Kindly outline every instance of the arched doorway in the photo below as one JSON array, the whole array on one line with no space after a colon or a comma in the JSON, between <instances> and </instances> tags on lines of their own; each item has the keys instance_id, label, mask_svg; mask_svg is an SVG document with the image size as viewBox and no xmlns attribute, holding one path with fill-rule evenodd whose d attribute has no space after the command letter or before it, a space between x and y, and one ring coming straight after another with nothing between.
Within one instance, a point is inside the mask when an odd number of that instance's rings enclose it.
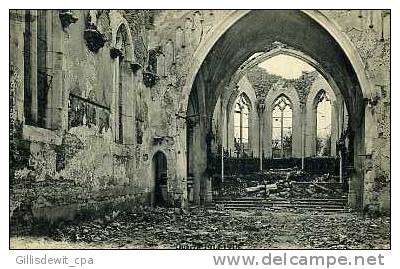
<instances>
[{"instance_id":1,"label":"arched doorway","mask_svg":"<svg viewBox=\"0 0 400 269\"><path fill-rule=\"evenodd\" d=\"M155 206L161 206L166 205L167 201L167 192L168 174L167 161L166 157L164 153L159 151L154 154L152 161L154 185L152 204Z\"/></svg>"},{"instance_id":2,"label":"arched doorway","mask_svg":"<svg viewBox=\"0 0 400 269\"><path fill-rule=\"evenodd\" d=\"M363 161L360 157L364 152L365 127L364 122L364 98L368 98L369 88L363 68L358 54L346 37L340 34L340 30L322 14L315 12L292 10L257 10L253 11L235 11L216 27L214 32L198 49L195 54L196 61L190 69L187 82L183 90L184 110L188 112L193 103L198 104L196 111L191 111L189 115L200 115L196 127L201 131L192 134L192 140L198 142L200 151L188 148L188 153L199 158L192 166L195 177L194 181L199 180L200 191L196 195L200 196L209 191L207 188L208 174L203 172L209 170L207 162L207 136L209 132L209 119L212 115L219 97L229 88L230 82L235 74L252 55L276 49L275 44L296 51L318 64L318 69L328 82L338 88L348 110L349 126L346 136L350 141L348 151L348 165L351 177L349 202L351 206L359 208L362 206L363 170ZM226 119L221 119L221 125L226 124Z\"/></svg>"}]
</instances>

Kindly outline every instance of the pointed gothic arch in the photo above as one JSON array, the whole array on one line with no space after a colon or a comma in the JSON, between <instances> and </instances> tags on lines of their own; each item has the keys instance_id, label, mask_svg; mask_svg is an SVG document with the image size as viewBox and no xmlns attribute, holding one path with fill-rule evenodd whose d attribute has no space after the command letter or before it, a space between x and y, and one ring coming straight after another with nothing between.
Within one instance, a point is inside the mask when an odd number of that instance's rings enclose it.
<instances>
[{"instance_id":1,"label":"pointed gothic arch","mask_svg":"<svg viewBox=\"0 0 400 269\"><path fill-rule=\"evenodd\" d=\"M181 111L186 111L188 98L195 91L202 90L198 85L204 84L208 86L196 95L206 97L206 114L210 115L214 111L217 100L229 85L231 78L246 60L257 52L269 50L272 43L277 41L298 50L314 59L320 65L322 70L335 81L348 109L350 130L349 131L349 156L350 166L355 168L351 176L351 189L357 189L349 199L351 205L355 205L361 198L361 193L357 188L361 189L363 178L362 161L360 157L365 151L365 138L363 134L368 127L365 122L364 99L370 98L371 88L362 62L357 50L340 28L322 13L318 11L281 10L277 11L254 10L250 11L233 11L223 20L202 41L194 54L194 61L189 69L186 82L181 93L182 95ZM300 158L302 154L302 133L300 124L294 117L293 120L293 130L299 130L293 133L292 151L293 157ZM266 115L265 132L266 136L264 150L270 148L271 133L266 126L270 126L271 122ZM299 108L293 107L293 117L299 115L303 112ZM300 103L291 98L293 104ZM308 38L303 39L306 33ZM253 42L248 42L249 38ZM266 108L270 107L267 103Z\"/></svg>"}]
</instances>

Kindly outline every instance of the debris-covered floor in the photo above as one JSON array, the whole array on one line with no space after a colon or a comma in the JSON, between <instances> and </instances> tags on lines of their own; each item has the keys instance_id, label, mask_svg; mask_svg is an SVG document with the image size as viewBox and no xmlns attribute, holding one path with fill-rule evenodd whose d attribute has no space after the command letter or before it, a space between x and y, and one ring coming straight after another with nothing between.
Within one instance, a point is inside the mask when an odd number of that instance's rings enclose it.
<instances>
[{"instance_id":1,"label":"debris-covered floor","mask_svg":"<svg viewBox=\"0 0 400 269\"><path fill-rule=\"evenodd\" d=\"M174 248L286 248L299 248L312 249L319 248L342 249L370 249L374 248L385 249L390 248L390 219L385 217L373 219L363 217L353 213L327 214L320 214L309 212L296 212L282 211L274 212L253 210L245 212L236 211L194 210L186 214L176 212L172 209L158 208L146 208L134 213L123 213L115 212L111 215L100 219L76 223L66 224L53 230L47 236L11 236L11 248Z\"/></svg>"},{"instance_id":2,"label":"debris-covered floor","mask_svg":"<svg viewBox=\"0 0 400 269\"><path fill-rule=\"evenodd\" d=\"M313 198L336 198L347 197L347 184L339 182L339 177L328 173L320 175L310 174L297 168L288 168L286 169L271 169L261 172L251 173L244 175L237 175L225 176L223 186L220 178L216 178L214 184L214 193L218 196L233 198L242 197L263 197L268 199Z\"/></svg>"}]
</instances>

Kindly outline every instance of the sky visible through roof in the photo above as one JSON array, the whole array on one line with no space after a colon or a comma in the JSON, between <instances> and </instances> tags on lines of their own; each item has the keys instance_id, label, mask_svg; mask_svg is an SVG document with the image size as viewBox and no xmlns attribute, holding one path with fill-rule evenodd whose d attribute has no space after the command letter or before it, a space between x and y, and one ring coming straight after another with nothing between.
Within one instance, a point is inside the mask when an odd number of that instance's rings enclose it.
<instances>
[{"instance_id":1,"label":"sky visible through roof","mask_svg":"<svg viewBox=\"0 0 400 269\"><path fill-rule=\"evenodd\" d=\"M289 79L294 79L299 78L303 71L309 72L316 70L312 66L305 62L301 60L291 56L281 54L273 57L259 64L258 66L265 69L268 73L278 75L284 78Z\"/></svg>"}]
</instances>

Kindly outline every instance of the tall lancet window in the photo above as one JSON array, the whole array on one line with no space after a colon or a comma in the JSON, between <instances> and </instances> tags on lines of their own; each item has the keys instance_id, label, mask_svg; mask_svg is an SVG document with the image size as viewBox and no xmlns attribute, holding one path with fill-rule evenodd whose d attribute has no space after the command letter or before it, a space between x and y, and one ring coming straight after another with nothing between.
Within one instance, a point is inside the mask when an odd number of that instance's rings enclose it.
<instances>
[{"instance_id":1,"label":"tall lancet window","mask_svg":"<svg viewBox=\"0 0 400 269\"><path fill-rule=\"evenodd\" d=\"M332 108L330 100L328 94L323 90L317 95L316 106L316 156L331 156L331 116Z\"/></svg>"},{"instance_id":2,"label":"tall lancet window","mask_svg":"<svg viewBox=\"0 0 400 269\"><path fill-rule=\"evenodd\" d=\"M289 99L282 95L275 100L272 113L272 154L273 158L286 158L291 157L292 147L292 105Z\"/></svg>"},{"instance_id":3,"label":"tall lancet window","mask_svg":"<svg viewBox=\"0 0 400 269\"><path fill-rule=\"evenodd\" d=\"M46 116L46 112L48 105L48 95L51 88L53 75L48 65L49 59L47 59L49 50L48 45L48 21L49 11L43 10L25 10L24 49L24 104L25 124L46 128Z\"/></svg>"},{"instance_id":4,"label":"tall lancet window","mask_svg":"<svg viewBox=\"0 0 400 269\"><path fill-rule=\"evenodd\" d=\"M130 78L129 63L129 56L128 54L129 48L127 28L122 24L117 31L116 42L116 48L120 50L121 54L115 59L118 66L116 76L116 84L115 109L115 123L116 121L115 130L115 142L122 144L124 143L125 132L125 128L124 123L126 123L125 117L127 113L126 99L127 95L129 78Z\"/></svg>"},{"instance_id":5,"label":"tall lancet window","mask_svg":"<svg viewBox=\"0 0 400 269\"><path fill-rule=\"evenodd\" d=\"M240 150L244 151L248 149L249 137L249 104L246 99L244 94L241 94L236 100L235 104L234 113L234 137L235 147Z\"/></svg>"}]
</instances>

